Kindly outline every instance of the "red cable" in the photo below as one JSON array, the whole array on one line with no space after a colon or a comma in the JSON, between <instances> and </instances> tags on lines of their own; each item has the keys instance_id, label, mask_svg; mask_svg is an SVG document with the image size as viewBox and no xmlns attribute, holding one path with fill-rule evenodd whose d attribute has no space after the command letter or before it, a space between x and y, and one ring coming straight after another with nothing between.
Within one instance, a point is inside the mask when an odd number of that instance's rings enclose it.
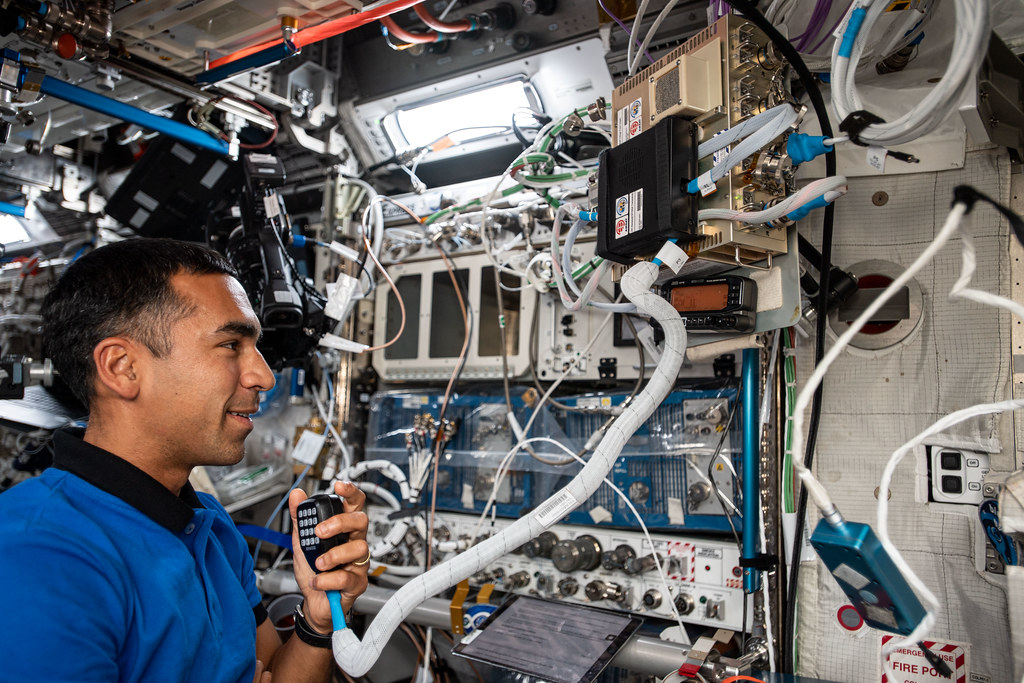
<instances>
[{"instance_id":1,"label":"red cable","mask_svg":"<svg viewBox=\"0 0 1024 683\"><path fill-rule=\"evenodd\" d=\"M436 31L444 33L456 33L469 31L473 28L473 24L467 20L460 20L449 23L440 20L434 17L425 6L425 2L414 6L414 11L423 23Z\"/></svg>"},{"instance_id":2,"label":"red cable","mask_svg":"<svg viewBox=\"0 0 1024 683\"><path fill-rule=\"evenodd\" d=\"M381 18L411 7L423 0L395 0L395 1L365 12L348 15L300 30L292 36L292 42L300 48L343 33ZM240 50L211 62L209 68L216 68L263 50L281 44L283 40L272 40Z\"/></svg>"}]
</instances>

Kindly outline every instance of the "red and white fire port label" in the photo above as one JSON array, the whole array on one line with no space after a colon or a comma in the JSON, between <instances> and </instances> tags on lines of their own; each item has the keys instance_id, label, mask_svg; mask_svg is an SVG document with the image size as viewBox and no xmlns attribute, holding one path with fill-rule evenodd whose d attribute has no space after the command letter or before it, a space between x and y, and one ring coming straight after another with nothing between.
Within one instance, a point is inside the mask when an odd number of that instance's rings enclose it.
<instances>
[{"instance_id":1,"label":"red and white fire port label","mask_svg":"<svg viewBox=\"0 0 1024 683\"><path fill-rule=\"evenodd\" d=\"M916 646L907 646L896 648L889 657L889 662L895 676L895 680L889 680L884 671L880 674L882 683L968 683L970 668L970 644L947 641L929 641L922 641L929 650L946 662L953 674L952 678L946 678L930 664L921 648ZM881 647L897 636L885 635L881 639Z\"/></svg>"}]
</instances>

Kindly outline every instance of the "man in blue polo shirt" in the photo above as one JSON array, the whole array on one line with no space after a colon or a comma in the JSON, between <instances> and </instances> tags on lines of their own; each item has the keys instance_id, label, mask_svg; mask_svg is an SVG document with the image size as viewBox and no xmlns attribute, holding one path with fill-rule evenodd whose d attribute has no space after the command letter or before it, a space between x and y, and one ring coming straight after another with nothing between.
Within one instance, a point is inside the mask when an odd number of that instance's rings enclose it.
<instances>
[{"instance_id":1,"label":"man in blue polo shirt","mask_svg":"<svg viewBox=\"0 0 1024 683\"><path fill-rule=\"evenodd\" d=\"M368 555L363 494L350 484L336 484L336 492L345 498L345 512L322 523L316 531L322 538L348 531L350 540L319 558L325 572L314 575L301 552L295 552L295 574L306 601L297 615L296 635L283 645L260 603L249 550L225 511L213 497L192 490L188 474L198 465L229 465L241 461L260 393L273 387L273 376L256 347L261 327L229 263L207 248L170 240L134 239L99 248L71 265L44 302L44 346L62 377L91 411L87 430L56 433L54 467L0 495L0 576L8 616L0 627L0 681L149 681L242 682L267 679L263 664L277 682L330 681L334 666L330 646L331 614L324 590L340 590L346 611L365 589ZM292 518L305 493L294 491L289 500Z\"/></svg>"}]
</instances>

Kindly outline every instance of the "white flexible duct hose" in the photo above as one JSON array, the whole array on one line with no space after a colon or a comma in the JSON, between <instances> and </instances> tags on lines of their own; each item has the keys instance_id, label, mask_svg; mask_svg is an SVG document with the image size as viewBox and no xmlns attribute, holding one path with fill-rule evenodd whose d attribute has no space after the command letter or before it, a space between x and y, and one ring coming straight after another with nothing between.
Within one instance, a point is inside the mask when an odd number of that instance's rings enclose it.
<instances>
[{"instance_id":1,"label":"white flexible duct hose","mask_svg":"<svg viewBox=\"0 0 1024 683\"><path fill-rule=\"evenodd\" d=\"M340 471L334 481L343 481L355 479L370 471L377 472L390 479L399 485L401 496L405 499L410 498L410 489L404 473L396 464L386 460L381 459L361 462ZM403 519L394 525L384 538L369 549L372 558L380 558L390 552L402 542L410 525L409 519ZM362 491L382 498L394 512L401 509L401 504L389 491L369 482L359 482L355 484Z\"/></svg>"},{"instance_id":2,"label":"white flexible duct hose","mask_svg":"<svg viewBox=\"0 0 1024 683\"><path fill-rule=\"evenodd\" d=\"M383 476L395 482L399 486L401 498L406 501L410 498L411 492L405 473L393 462L382 459L363 461L343 469L335 476L334 481L348 481L353 480L370 471L377 472Z\"/></svg>"},{"instance_id":3,"label":"white flexible duct hose","mask_svg":"<svg viewBox=\"0 0 1024 683\"><path fill-rule=\"evenodd\" d=\"M369 549L371 558L379 558L385 556L393 550L403 541L410 524L409 519L402 519L391 527L388 534ZM355 486L363 492L380 497L393 512L401 511L401 505L397 498L386 489L376 484L369 482L356 482Z\"/></svg>"},{"instance_id":4,"label":"white flexible duct hose","mask_svg":"<svg viewBox=\"0 0 1024 683\"><path fill-rule=\"evenodd\" d=\"M365 675L377 660L385 645L399 625L420 603L477 572L490 563L525 543L586 500L600 487L626 442L669 393L677 378L686 348L686 331L678 313L668 302L649 291L657 277L659 267L649 262L640 262L629 269L621 281L622 291L643 313L656 319L665 332L665 349L650 381L612 425L587 464L568 485L497 535L491 537L452 559L409 581L385 604L369 627L361 642L350 628L334 631L332 642L335 661L349 676L358 677Z\"/></svg>"}]
</instances>

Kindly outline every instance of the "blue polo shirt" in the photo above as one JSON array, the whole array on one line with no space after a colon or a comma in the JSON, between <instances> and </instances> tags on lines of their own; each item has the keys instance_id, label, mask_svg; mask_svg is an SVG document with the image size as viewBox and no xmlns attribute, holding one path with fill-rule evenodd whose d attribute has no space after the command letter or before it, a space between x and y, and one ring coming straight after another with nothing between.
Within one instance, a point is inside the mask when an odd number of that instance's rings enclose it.
<instances>
[{"instance_id":1,"label":"blue polo shirt","mask_svg":"<svg viewBox=\"0 0 1024 683\"><path fill-rule=\"evenodd\" d=\"M213 498L186 485L177 497L153 478L121 458L82 441L80 435L56 433L54 466L0 495L0 573L4 612L0 625L0 682L140 681L251 682L255 669L255 637L257 624L265 619L247 546L223 507Z\"/></svg>"}]
</instances>

